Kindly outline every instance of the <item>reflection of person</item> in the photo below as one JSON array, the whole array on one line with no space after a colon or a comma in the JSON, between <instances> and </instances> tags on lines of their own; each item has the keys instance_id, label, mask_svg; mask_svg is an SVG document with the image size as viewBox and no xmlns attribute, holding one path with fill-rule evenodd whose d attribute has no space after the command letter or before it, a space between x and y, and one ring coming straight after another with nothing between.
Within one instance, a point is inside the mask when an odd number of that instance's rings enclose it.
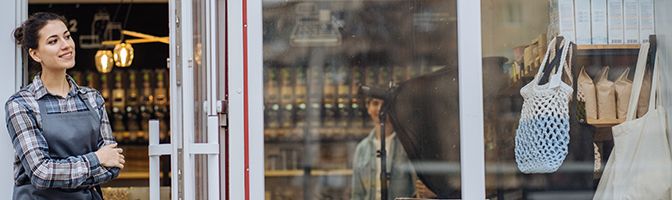
<instances>
[{"instance_id":1,"label":"reflection of person","mask_svg":"<svg viewBox=\"0 0 672 200\"><path fill-rule=\"evenodd\" d=\"M104 105L104 101L99 92L93 89L78 86L71 77L66 74L66 70L72 68L75 63L75 45L63 17L52 13L35 13L13 32L16 40L28 54L30 58L41 66L41 72L36 75L31 83L9 98L6 104L7 127L15 150L15 182L13 199L102 199L99 185L116 177L125 162L121 149L116 147Z\"/></svg>"},{"instance_id":2,"label":"reflection of person","mask_svg":"<svg viewBox=\"0 0 672 200\"><path fill-rule=\"evenodd\" d=\"M383 102L381 99L371 99L367 101L367 110L375 125L369 136L364 139L357 145L355 153L353 166L352 199L357 200L366 200L381 199L380 166L380 158L376 157L376 152L380 147L380 134L379 111ZM424 192L428 191L424 185L418 181L408 159L407 155L393 130L392 126L388 118L385 131L387 159L387 170L390 175L388 190L388 197L392 199L398 197L414 197L417 187Z\"/></svg>"}]
</instances>

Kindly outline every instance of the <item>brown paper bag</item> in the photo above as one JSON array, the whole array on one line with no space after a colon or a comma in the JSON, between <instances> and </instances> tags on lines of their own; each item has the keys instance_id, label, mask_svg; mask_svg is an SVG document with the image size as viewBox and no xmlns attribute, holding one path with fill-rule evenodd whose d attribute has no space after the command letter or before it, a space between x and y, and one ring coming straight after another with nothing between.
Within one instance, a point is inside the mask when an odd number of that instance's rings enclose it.
<instances>
[{"instance_id":1,"label":"brown paper bag","mask_svg":"<svg viewBox=\"0 0 672 200\"><path fill-rule=\"evenodd\" d=\"M596 90L595 85L591 77L585 72L585 67L582 67L577 80L578 84L577 93L577 98L579 102L583 102L585 106L584 105L585 115L586 119L598 119L597 111L597 107Z\"/></svg>"},{"instance_id":2,"label":"brown paper bag","mask_svg":"<svg viewBox=\"0 0 672 200\"><path fill-rule=\"evenodd\" d=\"M643 78L642 86L637 107L637 118L638 118L644 115L648 110L649 99L651 90L651 80L652 75L650 71L647 70Z\"/></svg>"},{"instance_id":3,"label":"brown paper bag","mask_svg":"<svg viewBox=\"0 0 672 200\"><path fill-rule=\"evenodd\" d=\"M598 75L596 84L598 109L598 119L609 119L613 120L617 119L616 104L616 99L614 87L614 82L608 80L608 75L609 67L605 66L602 70L600 74Z\"/></svg>"},{"instance_id":4,"label":"brown paper bag","mask_svg":"<svg viewBox=\"0 0 672 200\"><path fill-rule=\"evenodd\" d=\"M627 68L617 79L614 83L614 88L616 93L617 113L617 119L625 119L627 114L628 107L632 86L632 81L628 79L628 75L631 68Z\"/></svg>"}]
</instances>

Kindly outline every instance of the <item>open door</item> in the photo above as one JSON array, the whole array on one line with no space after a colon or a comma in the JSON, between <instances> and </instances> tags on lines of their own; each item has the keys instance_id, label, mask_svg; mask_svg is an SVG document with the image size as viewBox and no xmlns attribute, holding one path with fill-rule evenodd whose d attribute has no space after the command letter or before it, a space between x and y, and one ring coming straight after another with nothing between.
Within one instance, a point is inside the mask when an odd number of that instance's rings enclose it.
<instances>
[{"instance_id":1,"label":"open door","mask_svg":"<svg viewBox=\"0 0 672 200\"><path fill-rule=\"evenodd\" d=\"M151 165L150 180L151 199L163 199L158 194L158 175L157 170L158 155L170 155L171 159L172 178L171 187L171 199L220 199L219 184L220 180L219 169L220 156L219 133L221 129L219 113L224 111L223 103L219 102L217 80L221 79L217 64L217 56L216 17L216 0L188 1L180 1L170 0L169 4L170 16L170 55L169 66L170 70L171 118L171 142L167 144L150 143L150 161ZM152 123L153 127L157 127L156 123Z\"/></svg>"}]
</instances>

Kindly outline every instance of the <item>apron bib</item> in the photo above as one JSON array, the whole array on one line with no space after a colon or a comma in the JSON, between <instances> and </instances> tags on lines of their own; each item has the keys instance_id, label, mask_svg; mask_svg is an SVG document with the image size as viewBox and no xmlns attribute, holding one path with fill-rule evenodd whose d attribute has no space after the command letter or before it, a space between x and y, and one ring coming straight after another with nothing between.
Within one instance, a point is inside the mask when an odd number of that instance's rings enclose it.
<instances>
[{"instance_id":1,"label":"apron bib","mask_svg":"<svg viewBox=\"0 0 672 200\"><path fill-rule=\"evenodd\" d=\"M63 159L72 156L80 156L97 150L99 145L102 144L102 138L99 133L100 129L100 119L96 111L89 103L86 97L78 93L78 98L84 102L88 110L82 111L63 113L48 113L46 100L43 99L38 101L42 123L42 134L48 144L49 150L49 156L54 159ZM92 187L87 187L75 189L36 189L30 182L28 172L24 171L25 174L21 175L14 189L14 199L55 199L88 200L93 199L98 200L102 199L101 195Z\"/></svg>"}]
</instances>

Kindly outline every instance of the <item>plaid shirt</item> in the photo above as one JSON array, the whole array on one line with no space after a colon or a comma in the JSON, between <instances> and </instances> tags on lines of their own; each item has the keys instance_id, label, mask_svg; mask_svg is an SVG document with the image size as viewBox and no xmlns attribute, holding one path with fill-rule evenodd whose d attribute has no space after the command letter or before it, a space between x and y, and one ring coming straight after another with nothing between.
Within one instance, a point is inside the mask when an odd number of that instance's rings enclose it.
<instances>
[{"instance_id":1,"label":"plaid shirt","mask_svg":"<svg viewBox=\"0 0 672 200\"><path fill-rule=\"evenodd\" d=\"M67 75L67 79L72 87L70 91L65 98L49 94L40 78L40 73L34 77L33 82L25 87L9 98L6 104L6 116L9 132L15 151L14 173L15 181L19 184L19 177L27 171L31 183L37 188L53 188L74 189L91 187L111 180L119 175L119 168L107 168L101 165L94 152L62 159L55 159L50 157L48 144L42 134L42 122L37 100L42 99L46 100L47 113L62 113L84 111L89 110L81 98L77 98L78 93L86 96L92 108L96 109L101 119L100 133L103 139L103 145L116 143L112 134L109 120L104 105L104 100L97 90L85 87L79 87L71 77Z\"/></svg>"}]
</instances>

